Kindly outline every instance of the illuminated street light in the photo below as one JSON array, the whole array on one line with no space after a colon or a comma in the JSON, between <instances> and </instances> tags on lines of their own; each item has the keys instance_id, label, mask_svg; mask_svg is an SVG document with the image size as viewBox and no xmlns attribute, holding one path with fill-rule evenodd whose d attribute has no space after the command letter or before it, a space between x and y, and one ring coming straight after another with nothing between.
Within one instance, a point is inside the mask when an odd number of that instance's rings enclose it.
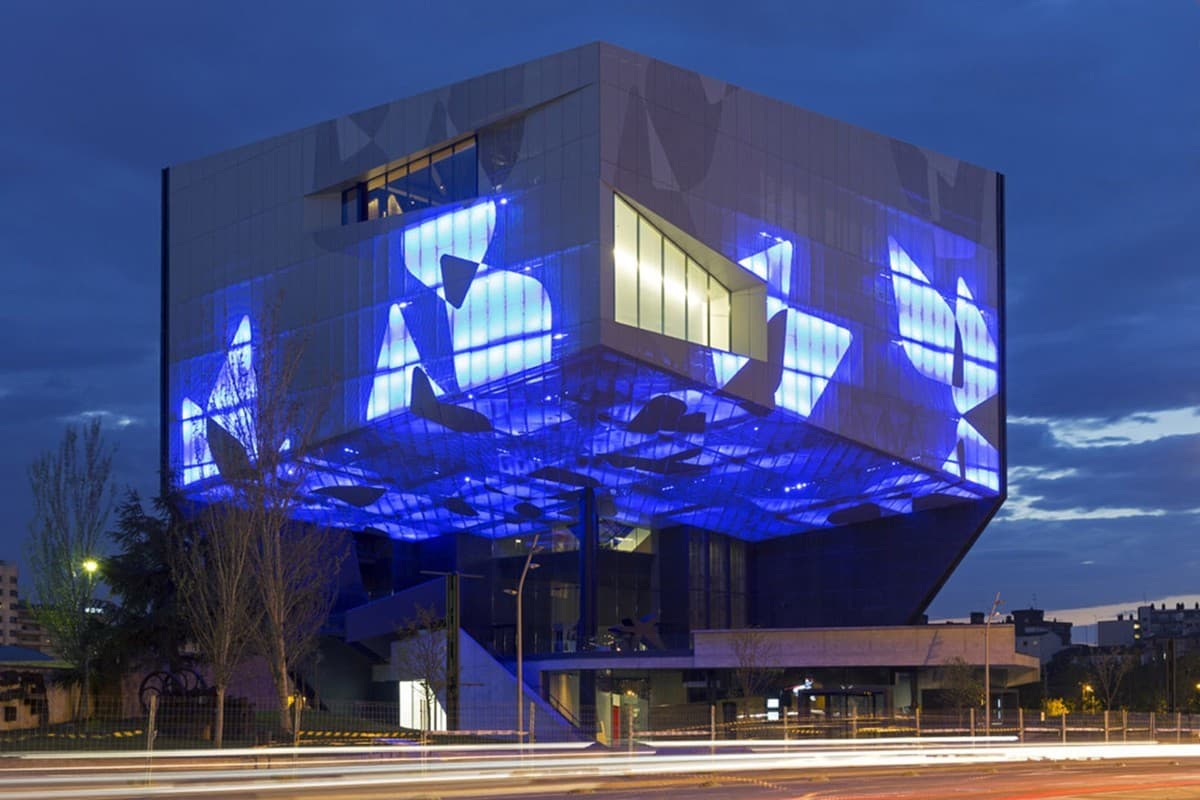
<instances>
[{"instance_id":1,"label":"illuminated street light","mask_svg":"<svg viewBox=\"0 0 1200 800\"><path fill-rule=\"evenodd\" d=\"M540 551L538 544L540 534L535 534L523 567L517 589L506 589L504 593L516 596L516 636L517 700L517 728L518 742L523 744L525 735L524 724L523 639L523 611L522 604L525 581L530 570L539 568L540 564L532 562L533 556Z\"/></svg>"},{"instance_id":2,"label":"illuminated street light","mask_svg":"<svg viewBox=\"0 0 1200 800\"><path fill-rule=\"evenodd\" d=\"M95 577L100 567L99 561L92 557L87 557L80 562L80 567L86 579L86 589L82 609L82 622L86 629L81 629L81 634L84 638L83 643L83 685L80 699L86 713L90 715L89 703L90 697L90 656L91 644L87 630L87 615L91 612L92 598Z\"/></svg>"}]
</instances>

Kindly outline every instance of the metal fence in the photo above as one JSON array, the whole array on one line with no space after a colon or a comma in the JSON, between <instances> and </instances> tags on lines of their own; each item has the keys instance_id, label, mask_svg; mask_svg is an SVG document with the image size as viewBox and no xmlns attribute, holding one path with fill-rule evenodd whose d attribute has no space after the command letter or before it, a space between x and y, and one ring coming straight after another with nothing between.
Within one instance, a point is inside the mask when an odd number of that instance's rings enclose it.
<instances>
[{"instance_id":1,"label":"metal fence","mask_svg":"<svg viewBox=\"0 0 1200 800\"><path fill-rule=\"evenodd\" d=\"M1200 742L1200 715L1117 711L1049 717L1037 711L1009 710L989 722L974 710L879 716L798 714L783 708L775 715L745 712L735 703L642 706L640 712L615 715L573 731L575 740L597 740L614 747L647 740L790 740L970 736L1002 736L1029 743L1080 742ZM423 730L401 724L404 711L397 702L325 701L318 705L292 705L289 710L290 731L282 723L274 698L230 698L225 705L224 747L259 747L305 745L436 744L538 743L563 739L561 716L553 728L547 714L559 715L530 701L525 712L526 730L522 738L514 728L514 705L470 708L471 729ZM19 717L0 723L0 754L31 751L168 750L213 747L214 706L212 695L158 698L148 709L131 708L128 699L97 697L72 721L53 723L35 707Z\"/></svg>"},{"instance_id":2,"label":"metal fence","mask_svg":"<svg viewBox=\"0 0 1200 800\"><path fill-rule=\"evenodd\" d=\"M712 739L832 739L969 736L973 737L998 736L1013 737L1020 742L1131 742L1135 741L1200 742L1200 714L1114 711L1089 714L1073 713L1056 717L1022 709L1009 710L989 721L985 719L982 710L916 712L909 714L860 716L854 713L838 716L799 714L783 709L774 714L741 713L733 702L710 705L650 707L642 720L627 720L621 737L693 740Z\"/></svg>"},{"instance_id":3,"label":"metal fence","mask_svg":"<svg viewBox=\"0 0 1200 800\"><path fill-rule=\"evenodd\" d=\"M252 700L236 697L226 700L223 733L223 747L258 747L303 745L410 744L451 744L519 741L513 722L516 707L511 703L491 708L472 708L471 717L476 726L469 730L424 730L403 724L406 715L411 720L413 711L397 702L355 701L323 701L318 705L290 703L286 727L274 697ZM166 750L213 747L215 701L210 693L193 696L158 696L146 708L130 707L129 700L115 697L94 697L85 710L79 710L71 721L50 722L50 715L35 706L0 723L0 754L31 751ZM527 715L527 742L537 736L538 717L532 703Z\"/></svg>"}]
</instances>

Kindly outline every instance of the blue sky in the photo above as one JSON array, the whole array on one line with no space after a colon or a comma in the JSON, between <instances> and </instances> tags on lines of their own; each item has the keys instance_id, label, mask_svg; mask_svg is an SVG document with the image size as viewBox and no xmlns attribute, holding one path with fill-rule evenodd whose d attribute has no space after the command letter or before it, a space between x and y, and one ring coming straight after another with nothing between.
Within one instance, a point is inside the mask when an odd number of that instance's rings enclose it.
<instances>
[{"instance_id":1,"label":"blue sky","mask_svg":"<svg viewBox=\"0 0 1200 800\"><path fill-rule=\"evenodd\" d=\"M30 506L25 469L37 452L55 444L65 422L100 413L117 444L119 481L152 492L157 459L158 209L160 168L599 38L1003 172L1007 175L1010 501L935 601L931 614L953 616L986 606L997 590L1012 607L1073 608L1200 592L1200 274L1194 241L1200 218L1200 91L1200 4L1178 0L1107 2L1103 0L752 2L460 3L178 3L27 0L0 6L0 368L0 558L20 560Z\"/></svg>"}]
</instances>

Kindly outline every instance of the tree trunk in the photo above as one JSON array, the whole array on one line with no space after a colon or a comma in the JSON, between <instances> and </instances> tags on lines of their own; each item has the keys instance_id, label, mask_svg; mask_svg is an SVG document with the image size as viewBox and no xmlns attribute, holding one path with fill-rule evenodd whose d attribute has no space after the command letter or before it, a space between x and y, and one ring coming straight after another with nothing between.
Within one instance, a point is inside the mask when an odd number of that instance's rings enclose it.
<instances>
[{"instance_id":1,"label":"tree trunk","mask_svg":"<svg viewBox=\"0 0 1200 800\"><path fill-rule=\"evenodd\" d=\"M216 686L213 735L213 747L219 749L223 746L224 721L226 690L224 684Z\"/></svg>"},{"instance_id":2,"label":"tree trunk","mask_svg":"<svg viewBox=\"0 0 1200 800\"><path fill-rule=\"evenodd\" d=\"M293 732L291 713L289 703L290 693L286 660L280 655L277 655L276 662L273 666L276 688L281 732L290 736ZM278 643L279 654L283 653L283 643L281 639Z\"/></svg>"}]
</instances>

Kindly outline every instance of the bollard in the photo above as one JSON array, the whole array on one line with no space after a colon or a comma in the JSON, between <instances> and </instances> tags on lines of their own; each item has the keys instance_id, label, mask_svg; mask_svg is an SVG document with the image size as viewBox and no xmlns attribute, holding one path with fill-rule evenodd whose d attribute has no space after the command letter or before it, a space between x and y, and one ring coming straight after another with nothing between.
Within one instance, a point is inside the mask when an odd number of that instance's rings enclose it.
<instances>
[{"instance_id":1,"label":"bollard","mask_svg":"<svg viewBox=\"0 0 1200 800\"><path fill-rule=\"evenodd\" d=\"M1065 744L1067 741L1067 725L1066 714L1065 712L1060 716L1061 722L1061 730L1062 742Z\"/></svg>"},{"instance_id":2,"label":"bollard","mask_svg":"<svg viewBox=\"0 0 1200 800\"><path fill-rule=\"evenodd\" d=\"M1107 744L1109 741L1109 712L1106 708L1103 713L1104 740Z\"/></svg>"},{"instance_id":3,"label":"bollard","mask_svg":"<svg viewBox=\"0 0 1200 800\"><path fill-rule=\"evenodd\" d=\"M970 733L971 737L975 737L976 733L976 710L973 706L970 710L969 722L970 724Z\"/></svg>"},{"instance_id":4,"label":"bollard","mask_svg":"<svg viewBox=\"0 0 1200 800\"><path fill-rule=\"evenodd\" d=\"M1122 738L1123 742L1128 742L1128 712L1126 709L1122 709Z\"/></svg>"},{"instance_id":5,"label":"bollard","mask_svg":"<svg viewBox=\"0 0 1200 800\"><path fill-rule=\"evenodd\" d=\"M1018 708L1018 741L1021 743L1025 743L1024 708Z\"/></svg>"},{"instance_id":6,"label":"bollard","mask_svg":"<svg viewBox=\"0 0 1200 800\"><path fill-rule=\"evenodd\" d=\"M716 704L710 704L710 755L715 755L716 726Z\"/></svg>"},{"instance_id":7,"label":"bollard","mask_svg":"<svg viewBox=\"0 0 1200 800\"><path fill-rule=\"evenodd\" d=\"M1151 711L1149 715L1149 735L1151 741L1156 741L1157 737L1155 712Z\"/></svg>"},{"instance_id":8,"label":"bollard","mask_svg":"<svg viewBox=\"0 0 1200 800\"><path fill-rule=\"evenodd\" d=\"M915 734L918 739L921 735L921 711L919 705L915 710L915 728L916 730Z\"/></svg>"},{"instance_id":9,"label":"bollard","mask_svg":"<svg viewBox=\"0 0 1200 800\"><path fill-rule=\"evenodd\" d=\"M528 715L529 741L531 744L536 743L535 720L535 715L536 707L534 701L529 701Z\"/></svg>"}]
</instances>

